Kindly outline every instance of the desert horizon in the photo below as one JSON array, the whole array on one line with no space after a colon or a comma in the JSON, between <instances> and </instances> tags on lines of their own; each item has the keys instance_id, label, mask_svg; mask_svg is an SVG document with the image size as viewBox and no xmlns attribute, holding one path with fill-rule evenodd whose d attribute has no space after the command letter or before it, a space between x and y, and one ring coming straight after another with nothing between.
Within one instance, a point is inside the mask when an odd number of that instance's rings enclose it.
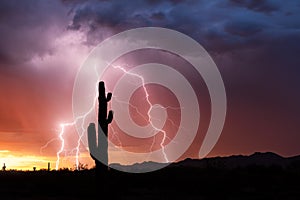
<instances>
[{"instance_id":1,"label":"desert horizon","mask_svg":"<svg viewBox=\"0 0 300 200\"><path fill-rule=\"evenodd\" d=\"M24 168L20 168L12 167L8 165L5 163L6 168L5 171L48 171L48 167L48 163L50 163L50 169L49 171L59 171L63 170L74 171L91 169L95 168L95 165L92 161L90 166L88 163L80 162L79 161L80 165L79 169L76 168L76 163L74 162L72 167L69 167L63 166L57 169L53 168L54 167L56 162L51 162L46 160L42 163L44 164L37 165L33 165L27 164L28 167ZM273 152L267 151L265 152L254 152L250 154L243 154L225 155L211 156L203 158L187 158L173 162L168 163L168 165L183 163L187 160L198 161L208 160L221 159L219 158L224 159L236 157L245 157L245 158L260 154L262 155L266 155L270 154L274 156L278 156L280 158L285 159L300 158L300 155L284 156ZM164 163L160 163L152 161L148 161L138 162L134 162L130 164L124 164L115 162L113 163L109 163L109 166L113 165L124 166L131 166L147 164L147 163L166 164ZM35 167L35 169L32 168Z\"/></svg>"}]
</instances>

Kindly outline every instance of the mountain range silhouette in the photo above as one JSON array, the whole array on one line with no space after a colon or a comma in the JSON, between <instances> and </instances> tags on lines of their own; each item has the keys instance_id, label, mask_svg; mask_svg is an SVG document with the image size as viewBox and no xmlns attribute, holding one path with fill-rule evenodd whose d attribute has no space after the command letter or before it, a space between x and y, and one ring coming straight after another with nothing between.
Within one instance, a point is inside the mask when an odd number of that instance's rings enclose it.
<instances>
[{"instance_id":1,"label":"mountain range silhouette","mask_svg":"<svg viewBox=\"0 0 300 200\"><path fill-rule=\"evenodd\" d=\"M235 155L223 157L214 157L199 159L194 159L188 158L184 160L178 162L170 163L166 168L197 168L202 169L207 168L230 169L240 168L252 166L270 167L275 166L283 168L287 168L293 166L300 165L300 155L296 156L288 157L283 157L275 153L271 152L256 152L250 155ZM125 171L137 171L135 172L144 171L147 169L158 168L161 164L162 168L165 164L154 162L148 161L150 162L137 163L130 165L123 165L115 163L111 164L110 163L110 167L118 169L121 169Z\"/></svg>"}]
</instances>

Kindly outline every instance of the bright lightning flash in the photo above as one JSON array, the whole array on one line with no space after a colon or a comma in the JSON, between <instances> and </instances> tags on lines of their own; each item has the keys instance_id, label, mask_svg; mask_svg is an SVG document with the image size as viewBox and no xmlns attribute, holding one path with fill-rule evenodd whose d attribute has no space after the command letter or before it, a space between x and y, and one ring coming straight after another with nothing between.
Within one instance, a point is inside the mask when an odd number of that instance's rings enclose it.
<instances>
[{"instance_id":1,"label":"bright lightning flash","mask_svg":"<svg viewBox=\"0 0 300 200\"><path fill-rule=\"evenodd\" d=\"M59 165L60 158L60 154L63 152L65 145L65 141L63 136L65 131L65 127L73 126L79 121L81 121L81 129L78 140L77 141L77 146L75 147L76 155L75 153L76 167L77 171L78 169L79 163L80 147L81 141L85 131L85 126L84 128L85 121L88 115L94 110L94 106L96 103L96 101L97 99L95 95L94 100L95 98L94 103L86 114L79 116L72 122L68 123L61 123L60 125L61 129L59 134L59 138L61 142L61 147L57 153L56 170L58 169ZM94 93L97 94L97 93L98 92ZM97 87L96 90L97 92Z\"/></svg>"},{"instance_id":2,"label":"bright lightning flash","mask_svg":"<svg viewBox=\"0 0 300 200\"><path fill-rule=\"evenodd\" d=\"M85 131L85 126L84 128L85 121L87 117L94 109L94 104L95 106L97 99L95 95L95 97L94 103L91 107L86 114L79 116L76 118L71 122L65 123L61 123L60 125L60 129L58 138L54 138L49 141L44 145L40 148L40 152L47 147L48 147L49 144L57 140L60 140L61 143L60 148L57 152L56 155L57 158L56 163L56 170L58 170L61 157L60 159L60 156L63 151L64 151L65 147L65 142L64 135L66 131L65 129L68 127L70 127L74 126L77 122L81 122L81 129L78 140L77 139L77 144L75 148L70 151L73 152L75 151L75 155L76 169L78 170L79 163L80 147L81 141ZM96 96L97 94L97 92L95 92ZM96 90L97 91L97 87Z\"/></svg>"},{"instance_id":3,"label":"bright lightning flash","mask_svg":"<svg viewBox=\"0 0 300 200\"><path fill-rule=\"evenodd\" d=\"M118 69L129 75L137 77L142 81L142 86L145 94L145 98L150 108L149 108L147 113L148 117L148 122L152 127L155 131L161 132L163 133L163 137L160 143L160 144L162 151L162 152L165 162L169 162L169 161L166 154L164 150L164 145L163 145L167 137L166 131L165 131L162 129L157 128L153 123L151 119L151 115L150 113L153 107L154 107L152 103L150 102L149 98L149 94L145 85L146 85L145 82L144 77L138 74L133 73L128 71L124 68L118 65L119 66L112 66L116 69ZM153 147L155 142L155 136L154 139L151 145L150 149L151 151ZM133 107L136 107L132 105L130 105Z\"/></svg>"}]
</instances>

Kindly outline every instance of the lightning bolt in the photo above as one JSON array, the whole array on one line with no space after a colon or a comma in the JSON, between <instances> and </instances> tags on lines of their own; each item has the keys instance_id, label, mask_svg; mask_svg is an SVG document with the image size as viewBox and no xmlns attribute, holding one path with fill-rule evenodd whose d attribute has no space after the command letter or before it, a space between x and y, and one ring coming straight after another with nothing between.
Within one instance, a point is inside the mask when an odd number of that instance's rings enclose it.
<instances>
[{"instance_id":1,"label":"lightning bolt","mask_svg":"<svg viewBox=\"0 0 300 200\"><path fill-rule=\"evenodd\" d=\"M42 154L43 150L44 149L45 149L53 142L59 140L59 138L53 138L50 140L44 145L40 147L40 154Z\"/></svg>"},{"instance_id":2,"label":"lightning bolt","mask_svg":"<svg viewBox=\"0 0 300 200\"><path fill-rule=\"evenodd\" d=\"M79 136L78 138L76 147L71 150L71 155L74 151L75 153L76 170L77 169L78 169L79 164L80 146L82 138L84 135L85 129L84 125L87 117L93 110L94 112L94 105L96 105L97 97L96 99L97 93L97 92L95 92L96 96L95 96L93 104L89 110L83 115L76 117L73 121L65 123L61 123L60 125L60 129L58 132L58 137L54 138L53 138L40 148L40 153L42 153L43 149L47 148L49 145L51 143L55 141L59 140L61 144L59 149L56 153L56 170L58 170L61 157L60 155L65 151L65 157L67 153L65 150L65 142L64 135L66 131L65 129L68 127L70 127L74 126L77 122L81 121L81 131L79 132ZM96 86L96 91L97 91L97 87Z\"/></svg>"},{"instance_id":3,"label":"lightning bolt","mask_svg":"<svg viewBox=\"0 0 300 200\"><path fill-rule=\"evenodd\" d=\"M147 113L148 117L148 122L152 127L155 131L161 132L163 133L163 137L160 143L160 146L162 150L163 157L165 161L165 162L169 162L169 161L165 152L164 145L163 145L167 137L166 131L165 131L162 129L157 128L153 123L151 119L151 117L150 113L152 108L153 108L153 104L150 102L149 97L150 96L145 85L146 85L145 82L144 77L138 74L133 73L128 71L124 68L122 66L116 65L118 66L113 66L113 68L118 69L129 75L137 77L142 81L142 85L145 95L145 97L146 101L150 108L149 108ZM151 145L151 151L153 147L155 142L155 136ZM140 114L139 111L138 113Z\"/></svg>"},{"instance_id":4,"label":"lightning bolt","mask_svg":"<svg viewBox=\"0 0 300 200\"><path fill-rule=\"evenodd\" d=\"M118 146L121 146L122 148L123 145L120 139L119 138L117 132L118 134L118 132L114 130L113 126L110 126L111 131L113 134L112 135L112 139L111 139L112 141L115 137L118 142Z\"/></svg>"},{"instance_id":5,"label":"lightning bolt","mask_svg":"<svg viewBox=\"0 0 300 200\"><path fill-rule=\"evenodd\" d=\"M56 153L56 158L57 156L56 163L56 170L58 170L60 161L60 154L64 151L65 147L65 141L64 136L65 132L65 128L68 127L74 126L77 122L81 120L81 131L79 132L79 136L78 138L76 147L71 150L70 153L72 154L75 150L75 155L76 169L78 170L79 163L80 147L81 141L83 136L86 129L84 126L86 118L94 109L94 105L96 105L97 97L97 90L98 88L96 86L95 91L96 91L95 94L94 101L92 105L88 111L83 115L77 117L71 122L65 123L61 123L60 125L60 129L58 138L54 138L49 141L44 145L40 148L40 152L42 152L42 150L48 147L48 145L56 140L60 140L61 145L60 146L59 150ZM99 74L96 66L94 66L94 69L96 73L98 76L99 77ZM65 153L66 154L67 154L66 150Z\"/></svg>"},{"instance_id":6,"label":"lightning bolt","mask_svg":"<svg viewBox=\"0 0 300 200\"><path fill-rule=\"evenodd\" d=\"M57 152L56 168L57 170L59 165L60 159L60 154L63 152L65 144L65 141L63 136L65 132L65 128L70 126L74 126L78 121L81 121L81 130L78 137L77 144L75 148L75 155L76 169L78 170L79 163L80 147L81 141L83 136L86 129L84 126L85 122L86 119L89 114L94 111L94 105L96 104L97 98L96 99L97 93L98 92L95 92L96 96L94 98L94 101L90 109L83 115L76 117L74 121L67 123L61 123L60 125L61 129L59 133L59 138L61 142L61 146L59 150ZM97 91L97 87L96 86L96 90ZM72 152L74 150L73 148Z\"/></svg>"},{"instance_id":7,"label":"lightning bolt","mask_svg":"<svg viewBox=\"0 0 300 200\"><path fill-rule=\"evenodd\" d=\"M65 127L68 126L72 126L77 122L73 121L75 122L67 123L61 123L60 125L61 129L59 133L59 139L61 142L61 146L59 150L57 151L56 156L57 154L56 166L56 170L58 170L60 159L60 153L62 153L64 149L65 143L65 141L63 137L65 131Z\"/></svg>"}]
</instances>

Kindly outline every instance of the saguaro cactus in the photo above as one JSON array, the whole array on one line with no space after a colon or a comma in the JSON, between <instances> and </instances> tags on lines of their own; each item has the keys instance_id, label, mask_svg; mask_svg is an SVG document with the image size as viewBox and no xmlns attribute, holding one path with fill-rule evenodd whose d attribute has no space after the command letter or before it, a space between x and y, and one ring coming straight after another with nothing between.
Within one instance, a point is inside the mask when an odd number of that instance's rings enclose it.
<instances>
[{"instance_id":1,"label":"saguaro cactus","mask_svg":"<svg viewBox=\"0 0 300 200\"><path fill-rule=\"evenodd\" d=\"M108 169L108 137L107 139L108 133L108 124L110 124L113 118L113 113L111 110L107 113L107 105L110 100L111 100L112 94L112 93L105 94L105 85L103 81L102 80L99 84L98 109L98 140L96 144L96 129L95 124L91 123L88 128L88 138L89 148L91 156L95 161L96 167L96 171L100 173L103 169L104 171ZM106 137L104 139L100 133L100 127Z\"/></svg>"},{"instance_id":2,"label":"saguaro cactus","mask_svg":"<svg viewBox=\"0 0 300 200\"><path fill-rule=\"evenodd\" d=\"M99 83L99 95L98 99L99 103L98 114L98 122L104 133L107 137L108 131L108 124L110 124L111 123L113 118L113 113L111 109L108 114L107 116L107 103L111 100L112 94L113 93L108 93L106 97L105 90L105 86L103 81L102 81L100 82Z\"/></svg>"}]
</instances>

